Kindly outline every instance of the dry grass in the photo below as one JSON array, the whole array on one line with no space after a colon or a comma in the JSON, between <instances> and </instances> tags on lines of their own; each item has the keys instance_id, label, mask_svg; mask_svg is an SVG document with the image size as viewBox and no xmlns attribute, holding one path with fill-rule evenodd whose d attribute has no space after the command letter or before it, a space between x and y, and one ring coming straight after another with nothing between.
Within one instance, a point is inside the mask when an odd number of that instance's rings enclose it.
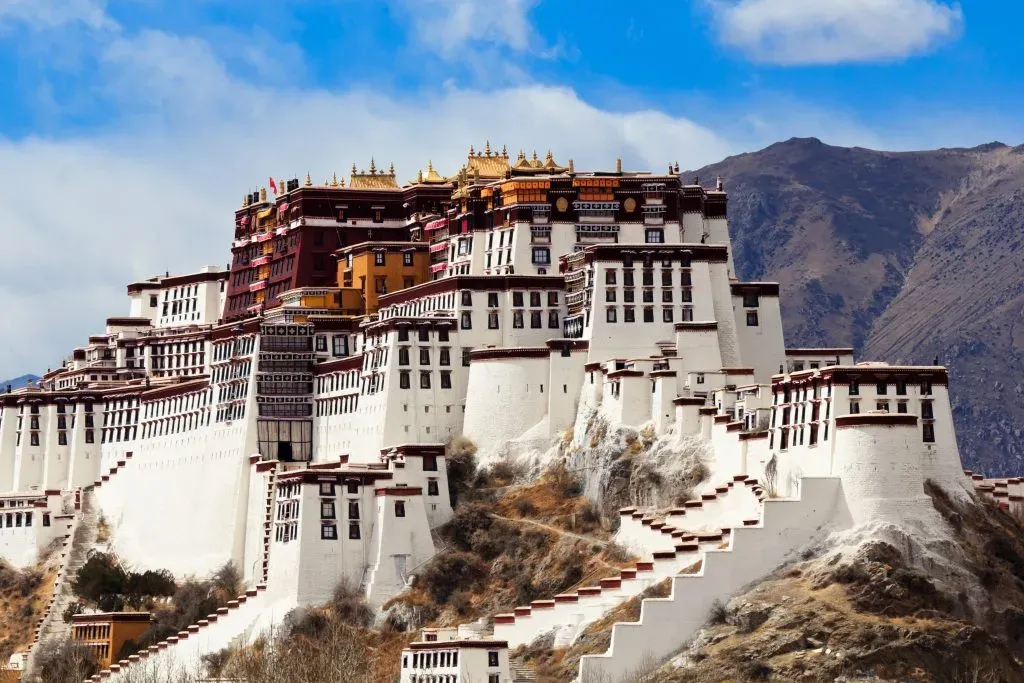
<instances>
[{"instance_id":1,"label":"dry grass","mask_svg":"<svg viewBox=\"0 0 1024 683\"><path fill-rule=\"evenodd\" d=\"M580 483L561 463L546 471L535 483L507 491L494 505L494 512L500 516L515 519L528 519L578 534L588 534L605 541L609 536L610 524L604 523L594 505L583 496Z\"/></svg>"},{"instance_id":2,"label":"dry grass","mask_svg":"<svg viewBox=\"0 0 1024 683\"><path fill-rule=\"evenodd\" d=\"M0 560L0 663L5 663L11 654L30 645L36 621L44 615L46 605L53 593L53 588L56 577L56 570L51 568L45 570L41 567L18 570Z\"/></svg>"}]
</instances>

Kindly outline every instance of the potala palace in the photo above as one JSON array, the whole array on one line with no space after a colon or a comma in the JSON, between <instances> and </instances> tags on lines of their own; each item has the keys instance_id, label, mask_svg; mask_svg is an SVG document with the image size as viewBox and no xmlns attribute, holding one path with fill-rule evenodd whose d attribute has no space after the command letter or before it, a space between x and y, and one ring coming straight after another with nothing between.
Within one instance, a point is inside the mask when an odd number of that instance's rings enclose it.
<instances>
[{"instance_id":1,"label":"potala palace","mask_svg":"<svg viewBox=\"0 0 1024 683\"><path fill-rule=\"evenodd\" d=\"M580 441L592 420L650 430L663 439L699 439L708 446L708 477L695 499L671 510L623 509L616 539L641 557L636 567L569 594L552 596L481 623L429 632L403 654L403 681L509 681L507 650L553 630L563 644L613 607L657 581L672 577L671 597L644 601L640 622L616 624L608 652L581 661L581 680L622 680L646 658L665 658L704 624L710 606L778 566L823 531L935 512L921 487L928 478L955 496L973 495L974 485L1008 505L1021 505L1021 481L975 481L962 470L952 421L946 369L854 361L852 349L785 347L776 282L740 282L733 267L724 184L705 187L670 164L666 172L577 171L572 162L493 150L471 151L456 175L443 176L429 164L408 185L375 166L318 184L310 178L274 181L277 191L248 194L234 215L230 265L130 283L126 314L109 318L36 385L0 395L0 554L15 565L30 565L56 539L66 546L55 598L37 630L37 644L59 633L76 538L103 516L117 555L135 568L166 568L176 575L208 573L229 560L242 570L249 590L216 614L96 676L113 681L142 666L198 667L200 655L253 638L296 606L322 603L345 577L376 606L400 592L435 551L430 530L451 519L444 444L461 435L477 446L481 463L547 449L566 438ZM701 559L698 573L679 574Z\"/></svg>"}]
</instances>

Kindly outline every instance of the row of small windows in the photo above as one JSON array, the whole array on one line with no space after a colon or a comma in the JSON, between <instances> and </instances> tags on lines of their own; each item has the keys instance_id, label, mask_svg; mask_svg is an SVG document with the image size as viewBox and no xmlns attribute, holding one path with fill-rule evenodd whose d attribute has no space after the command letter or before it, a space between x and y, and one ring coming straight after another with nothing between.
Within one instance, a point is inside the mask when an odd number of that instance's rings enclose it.
<instances>
[{"instance_id":1,"label":"row of small windows","mask_svg":"<svg viewBox=\"0 0 1024 683\"><path fill-rule=\"evenodd\" d=\"M693 300L693 295L692 288L686 287L680 290L679 300L684 303L691 303ZM644 303L654 303L655 298L653 289L643 289L641 292L641 301ZM663 289L660 297L661 303L672 303L674 300L674 290L670 289ZM615 303L618 297L618 293L616 289L607 289L605 293L605 301L608 303ZM631 303L635 302L635 290L629 289L623 291L622 301L626 303Z\"/></svg>"},{"instance_id":2,"label":"row of small windows","mask_svg":"<svg viewBox=\"0 0 1024 683\"><path fill-rule=\"evenodd\" d=\"M147 419L166 416L171 414L196 410L210 404L211 394L209 390L198 391L170 399L166 399L148 403L143 406L143 419Z\"/></svg>"},{"instance_id":3,"label":"row of small windows","mask_svg":"<svg viewBox=\"0 0 1024 683\"><path fill-rule=\"evenodd\" d=\"M212 413L206 409L201 411L168 419L160 419L143 425L143 438L161 436L189 431L198 427L209 425Z\"/></svg>"},{"instance_id":4,"label":"row of small windows","mask_svg":"<svg viewBox=\"0 0 1024 683\"><path fill-rule=\"evenodd\" d=\"M235 379L246 378L250 376L252 365L251 359L246 361L231 363L214 367L212 371L212 381L215 385ZM303 366L304 370L308 371L308 361Z\"/></svg>"},{"instance_id":5,"label":"row of small windows","mask_svg":"<svg viewBox=\"0 0 1024 683\"><path fill-rule=\"evenodd\" d=\"M405 370L399 371L399 383L400 389L411 389L411 371ZM419 388L424 389L430 389L432 381L431 378L433 374L429 371L419 371ZM451 371L440 371L440 389L452 389Z\"/></svg>"},{"instance_id":6,"label":"row of small windows","mask_svg":"<svg viewBox=\"0 0 1024 683\"><path fill-rule=\"evenodd\" d=\"M542 329L544 320L543 311L530 311L530 329ZM547 317L547 328L552 329L560 329L560 315L558 310L549 310ZM490 311L487 315L487 329L500 329L500 311ZM525 329L525 324L524 310L513 310L512 327L516 329ZM460 328L465 330L472 329L473 322L471 313L467 311L460 314Z\"/></svg>"},{"instance_id":7,"label":"row of small windows","mask_svg":"<svg viewBox=\"0 0 1024 683\"><path fill-rule=\"evenodd\" d=\"M0 528L9 528L32 527L34 516L33 512L9 512L4 514L0 514ZM50 516L47 512L42 515L42 524L45 528L50 526Z\"/></svg>"},{"instance_id":8,"label":"row of small windows","mask_svg":"<svg viewBox=\"0 0 1024 683\"><path fill-rule=\"evenodd\" d=\"M247 356L252 354L255 348L256 338L254 335L238 337L224 342L215 342L213 346L213 359L215 362L229 359L233 356Z\"/></svg>"},{"instance_id":9,"label":"row of small windows","mask_svg":"<svg viewBox=\"0 0 1024 683\"><path fill-rule=\"evenodd\" d=\"M317 417L332 415L352 413L358 411L358 394L352 394L350 395L327 399L318 399L316 402L316 413Z\"/></svg>"},{"instance_id":10,"label":"row of small windows","mask_svg":"<svg viewBox=\"0 0 1024 683\"><path fill-rule=\"evenodd\" d=\"M664 288L670 288L674 286L674 276L675 270L663 268L660 272L660 286ZM641 287L655 287L655 279L654 270L650 269L641 270ZM618 269L608 268L605 272L605 285L614 286L618 284ZM686 287L692 286L692 275L690 270L684 269L679 271L679 286ZM624 287L631 287L635 286L634 270L624 269L622 273L622 283Z\"/></svg>"},{"instance_id":11,"label":"row of small windows","mask_svg":"<svg viewBox=\"0 0 1024 683\"><path fill-rule=\"evenodd\" d=\"M636 315L636 308L629 306L622 307L622 321L626 323L632 323L637 322ZM675 315L674 308L670 307L663 307L661 311L661 318L662 322L671 323L675 321ZM655 311L654 307L642 307L642 322L649 323L655 322ZM606 322L611 323L617 323L619 319L618 307L606 307ZM693 321L693 307L685 306L680 309L680 321L687 322Z\"/></svg>"},{"instance_id":12,"label":"row of small windows","mask_svg":"<svg viewBox=\"0 0 1024 683\"><path fill-rule=\"evenodd\" d=\"M359 375L358 371L349 371L340 373L332 373L328 375L321 376L317 378L317 393L324 393L353 388L357 386L359 379Z\"/></svg>"}]
</instances>

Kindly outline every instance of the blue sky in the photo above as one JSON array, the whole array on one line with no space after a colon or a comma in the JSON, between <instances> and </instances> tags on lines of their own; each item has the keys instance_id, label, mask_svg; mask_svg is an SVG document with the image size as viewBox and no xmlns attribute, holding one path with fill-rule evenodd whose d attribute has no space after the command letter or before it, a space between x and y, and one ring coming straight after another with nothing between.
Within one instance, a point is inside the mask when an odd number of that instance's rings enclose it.
<instances>
[{"instance_id":1,"label":"blue sky","mask_svg":"<svg viewBox=\"0 0 1024 683\"><path fill-rule=\"evenodd\" d=\"M227 260L232 210L244 193L274 177L346 173L352 164L394 163L405 180L430 160L443 171L454 172L470 143L554 151L556 159L574 158L578 167L609 166L621 155L628 167L660 168L674 160L689 169L794 136L817 136L833 144L904 149L1024 142L1021 122L1024 6L1016 2L927 0L586 0L280 0L272 3L219 0L0 0L0 184L0 219L8 245L0 255L0 304L16 324L0 332L0 378L53 366L72 346L101 330L104 317L125 313L124 284L165 270L184 271Z\"/></svg>"}]
</instances>

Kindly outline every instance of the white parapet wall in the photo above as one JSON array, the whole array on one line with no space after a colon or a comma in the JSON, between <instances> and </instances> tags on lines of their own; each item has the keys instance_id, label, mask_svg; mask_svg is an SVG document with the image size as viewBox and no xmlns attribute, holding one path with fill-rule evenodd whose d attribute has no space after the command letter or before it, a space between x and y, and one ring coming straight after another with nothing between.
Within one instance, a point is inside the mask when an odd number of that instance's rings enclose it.
<instances>
[{"instance_id":1,"label":"white parapet wall","mask_svg":"<svg viewBox=\"0 0 1024 683\"><path fill-rule=\"evenodd\" d=\"M799 500L770 500L765 503L761 525L734 530L728 550L705 552L703 564L699 573L674 577L670 598L644 599L640 619L637 623L617 623L613 626L611 644L608 651L601 655L585 655L580 662L580 679L582 683L590 681L623 682L651 661L661 661L694 635L706 622L708 613L716 601L725 601L751 583L791 559L801 548L830 531L850 527L851 521L843 500L841 481L837 478L802 479Z\"/></svg>"}]
</instances>

